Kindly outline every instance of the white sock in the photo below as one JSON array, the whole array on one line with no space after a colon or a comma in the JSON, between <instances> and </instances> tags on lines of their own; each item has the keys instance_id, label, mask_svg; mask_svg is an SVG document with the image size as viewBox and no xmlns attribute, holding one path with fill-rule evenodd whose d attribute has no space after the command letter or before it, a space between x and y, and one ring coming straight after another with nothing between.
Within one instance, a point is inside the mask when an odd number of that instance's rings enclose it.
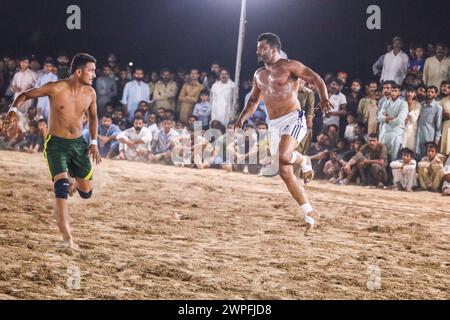
<instances>
[{"instance_id":1,"label":"white sock","mask_svg":"<svg viewBox=\"0 0 450 320\"><path fill-rule=\"evenodd\" d=\"M302 171L304 172L311 171L312 169L311 164L310 166L307 162L307 160L305 156L303 156L303 160L301 164Z\"/></svg>"}]
</instances>

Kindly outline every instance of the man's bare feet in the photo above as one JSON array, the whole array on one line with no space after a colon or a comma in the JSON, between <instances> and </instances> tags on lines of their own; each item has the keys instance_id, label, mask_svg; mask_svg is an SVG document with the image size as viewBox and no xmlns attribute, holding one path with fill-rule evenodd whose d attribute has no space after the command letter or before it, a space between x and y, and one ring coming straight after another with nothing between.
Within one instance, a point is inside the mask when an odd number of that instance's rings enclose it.
<instances>
[{"instance_id":1,"label":"man's bare feet","mask_svg":"<svg viewBox=\"0 0 450 320\"><path fill-rule=\"evenodd\" d=\"M80 247L71 240L64 240L60 242L58 242L56 243L56 247L59 249L70 249L76 251L80 251Z\"/></svg>"},{"instance_id":2,"label":"man's bare feet","mask_svg":"<svg viewBox=\"0 0 450 320\"><path fill-rule=\"evenodd\" d=\"M307 225L304 235L307 236L314 228L317 224L318 219L320 218L320 214L315 211L314 211L307 213L305 218Z\"/></svg>"},{"instance_id":3,"label":"man's bare feet","mask_svg":"<svg viewBox=\"0 0 450 320\"><path fill-rule=\"evenodd\" d=\"M69 196L74 196L74 195L77 190L77 183L76 179L69 177Z\"/></svg>"}]
</instances>

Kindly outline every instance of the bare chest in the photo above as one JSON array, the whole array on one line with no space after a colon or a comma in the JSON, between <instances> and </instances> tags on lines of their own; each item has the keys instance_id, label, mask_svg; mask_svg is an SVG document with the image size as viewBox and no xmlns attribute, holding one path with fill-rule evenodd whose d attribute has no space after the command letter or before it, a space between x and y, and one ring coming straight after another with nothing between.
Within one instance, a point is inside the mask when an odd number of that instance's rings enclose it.
<instances>
[{"instance_id":1,"label":"bare chest","mask_svg":"<svg viewBox=\"0 0 450 320\"><path fill-rule=\"evenodd\" d=\"M77 115L81 115L87 111L92 101L92 97L85 93L81 93L74 95L67 92L62 92L50 98L51 105L52 107L52 111L59 115L68 116Z\"/></svg>"},{"instance_id":2,"label":"bare chest","mask_svg":"<svg viewBox=\"0 0 450 320\"><path fill-rule=\"evenodd\" d=\"M292 78L290 72L280 69L281 70L268 71L270 70L265 70L260 73L257 78L257 84L258 86L265 96L275 96L286 95L291 94L298 91L299 85L298 80Z\"/></svg>"}]
</instances>

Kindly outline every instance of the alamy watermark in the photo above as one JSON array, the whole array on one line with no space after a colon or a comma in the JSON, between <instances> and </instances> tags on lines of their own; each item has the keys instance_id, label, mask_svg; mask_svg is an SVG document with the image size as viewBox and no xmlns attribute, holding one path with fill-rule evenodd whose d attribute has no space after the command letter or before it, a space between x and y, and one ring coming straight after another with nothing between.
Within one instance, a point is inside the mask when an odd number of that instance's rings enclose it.
<instances>
[{"instance_id":1,"label":"alamy watermark","mask_svg":"<svg viewBox=\"0 0 450 320\"><path fill-rule=\"evenodd\" d=\"M367 271L368 276L367 283L367 288L371 290L380 290L381 288L381 271L378 265L376 264L372 264L368 266Z\"/></svg>"},{"instance_id":2,"label":"alamy watermark","mask_svg":"<svg viewBox=\"0 0 450 320\"><path fill-rule=\"evenodd\" d=\"M67 7L66 12L66 13L70 15L67 19L66 21L66 25L69 30L80 30L81 28L81 10L79 6L77 5L71 5Z\"/></svg>"},{"instance_id":3,"label":"alamy watermark","mask_svg":"<svg viewBox=\"0 0 450 320\"><path fill-rule=\"evenodd\" d=\"M80 269L78 266L72 265L67 268L67 272L68 276L66 281L66 285L68 289L73 290L77 290L81 288L81 276Z\"/></svg>"},{"instance_id":4,"label":"alamy watermark","mask_svg":"<svg viewBox=\"0 0 450 320\"><path fill-rule=\"evenodd\" d=\"M371 15L367 18L366 25L369 30L380 30L381 28L381 10L379 6L377 5L371 5L367 8L366 13Z\"/></svg>"}]
</instances>

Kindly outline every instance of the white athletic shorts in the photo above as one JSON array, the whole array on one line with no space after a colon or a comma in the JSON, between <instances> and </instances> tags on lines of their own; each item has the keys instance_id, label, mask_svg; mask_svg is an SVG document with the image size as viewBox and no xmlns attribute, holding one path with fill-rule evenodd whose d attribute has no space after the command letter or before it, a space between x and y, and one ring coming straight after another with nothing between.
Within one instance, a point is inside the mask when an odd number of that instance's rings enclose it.
<instances>
[{"instance_id":1,"label":"white athletic shorts","mask_svg":"<svg viewBox=\"0 0 450 320\"><path fill-rule=\"evenodd\" d=\"M302 110L296 110L288 114L277 119L269 120L269 132L268 130L269 138L270 150L272 155L277 154L280 141L282 135L289 135L295 139L299 143L301 142L307 133L307 129L306 120L304 114Z\"/></svg>"}]
</instances>

